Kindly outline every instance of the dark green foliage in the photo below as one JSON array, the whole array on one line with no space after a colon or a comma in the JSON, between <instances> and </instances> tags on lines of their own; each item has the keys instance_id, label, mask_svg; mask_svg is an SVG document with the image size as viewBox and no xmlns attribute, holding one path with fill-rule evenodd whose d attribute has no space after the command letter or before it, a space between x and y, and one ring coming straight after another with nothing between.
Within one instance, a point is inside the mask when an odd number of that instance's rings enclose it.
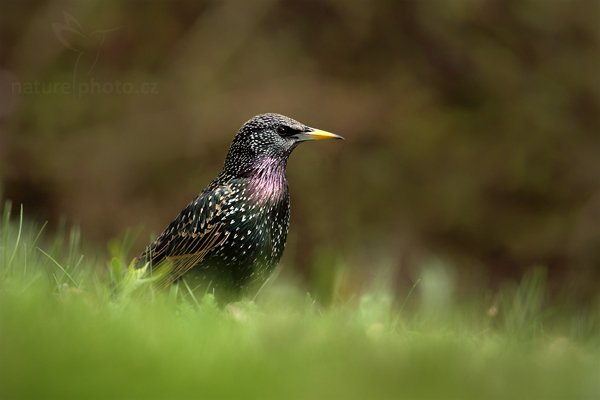
<instances>
[{"instance_id":1,"label":"dark green foliage","mask_svg":"<svg viewBox=\"0 0 600 400\"><path fill-rule=\"evenodd\" d=\"M347 146L295 154L289 171L294 207L292 222L296 227L287 261L306 277L324 242L357 269L384 252L395 270L416 265L424 252L455 261L461 281L487 276L494 287L507 278L516 282L529 266L546 265L552 290L571 292L581 303L596 291L600 268L600 235L596 226L600 213L600 84L600 3L594 0L460 1L297 1L269 0L262 2L195 1L149 2L141 13L138 5L114 1L89 1L66 6L55 0L40 2L7 1L1 12L0 78L2 125L0 136L0 176L3 194L55 226L60 214L81 220L83 232L102 243L128 226L147 225L134 250L140 251L152 232L156 232L219 171L230 137L242 120L271 109L347 136ZM63 45L52 29L53 24L67 25L63 11L76 19L85 33L109 29L96 64L88 75L79 72L77 82L130 83L134 93L68 93L53 89L49 93L5 92L9 83L72 83L77 54ZM89 64L97 43L90 39L80 65ZM403 275L400 285L413 285Z\"/></svg>"}]
</instances>

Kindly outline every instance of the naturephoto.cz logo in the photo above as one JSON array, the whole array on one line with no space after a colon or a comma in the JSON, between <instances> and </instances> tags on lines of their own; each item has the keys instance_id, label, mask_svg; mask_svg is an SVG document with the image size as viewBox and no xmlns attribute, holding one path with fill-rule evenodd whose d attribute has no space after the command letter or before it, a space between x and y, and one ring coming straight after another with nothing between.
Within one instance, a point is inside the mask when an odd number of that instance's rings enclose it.
<instances>
[{"instance_id":1,"label":"naturephoto.cz logo","mask_svg":"<svg viewBox=\"0 0 600 400\"><path fill-rule=\"evenodd\" d=\"M143 95L158 94L158 82L135 82L124 80L107 80L97 79L92 76L93 71L101 57L108 36L121 28L99 29L91 31L85 30L80 22L69 13L63 12L64 22L52 23L52 30L57 40L68 50L73 53L73 67L70 81L44 81L36 80L20 82L15 80L11 85L14 94L36 95L41 94L66 94L80 97L87 95Z\"/></svg>"},{"instance_id":2,"label":"naturephoto.cz logo","mask_svg":"<svg viewBox=\"0 0 600 400\"><path fill-rule=\"evenodd\" d=\"M115 94L119 95L148 94L158 94L158 84L155 82L143 82L136 84L126 81L124 82L119 80L111 81L98 81L94 78L90 78L86 81L62 82L43 82L38 80L22 82L17 81L13 81L11 85L13 93L27 95L36 94L72 94L80 97L86 95L110 95Z\"/></svg>"}]
</instances>

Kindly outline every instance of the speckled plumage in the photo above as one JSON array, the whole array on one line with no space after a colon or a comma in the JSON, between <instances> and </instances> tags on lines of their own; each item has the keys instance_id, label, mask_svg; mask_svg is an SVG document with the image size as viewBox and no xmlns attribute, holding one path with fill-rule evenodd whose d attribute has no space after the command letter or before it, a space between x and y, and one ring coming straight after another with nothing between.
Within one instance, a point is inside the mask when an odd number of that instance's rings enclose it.
<instances>
[{"instance_id":1,"label":"speckled plumage","mask_svg":"<svg viewBox=\"0 0 600 400\"><path fill-rule=\"evenodd\" d=\"M192 274L212 286L238 290L253 282L260 282L266 278L281 258L287 238L290 214L290 206L287 180L285 171L288 157L299 142L310 140L342 138L336 135L308 127L290 118L277 114L263 114L255 117L244 124L235 137L228 154L221 174L189 204L178 215L136 261L136 268L148 264L153 270L164 264L168 265L168 273L164 275L161 284L166 285L186 275Z\"/></svg>"}]
</instances>

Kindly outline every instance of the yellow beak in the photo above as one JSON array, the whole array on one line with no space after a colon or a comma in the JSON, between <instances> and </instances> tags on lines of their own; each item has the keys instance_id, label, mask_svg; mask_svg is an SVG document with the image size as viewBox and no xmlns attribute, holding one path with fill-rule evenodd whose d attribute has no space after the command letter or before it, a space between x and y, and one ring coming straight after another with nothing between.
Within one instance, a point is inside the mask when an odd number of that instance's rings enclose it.
<instances>
[{"instance_id":1,"label":"yellow beak","mask_svg":"<svg viewBox=\"0 0 600 400\"><path fill-rule=\"evenodd\" d=\"M339 139L344 140L343 137L330 132L318 129L313 128L309 128L310 130L301 133L295 136L299 140L297 141L319 140Z\"/></svg>"}]
</instances>

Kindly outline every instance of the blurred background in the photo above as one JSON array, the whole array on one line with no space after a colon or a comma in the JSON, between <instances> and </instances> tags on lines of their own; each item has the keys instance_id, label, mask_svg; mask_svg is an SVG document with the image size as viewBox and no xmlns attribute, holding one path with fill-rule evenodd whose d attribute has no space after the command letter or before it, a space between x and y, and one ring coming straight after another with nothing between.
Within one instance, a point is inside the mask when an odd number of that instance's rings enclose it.
<instances>
[{"instance_id":1,"label":"blurred background","mask_svg":"<svg viewBox=\"0 0 600 400\"><path fill-rule=\"evenodd\" d=\"M287 168L292 198L292 223L283 269L314 291L341 284L341 292L353 293L384 269L393 288L405 292L419 280L419 265L440 265L459 290L489 290L520 278L530 267L544 267L552 293L568 294L575 301L585 301L597 291L600 272L600 4L597 0L550 0L360 1L356 0L164 1L5 1L0 14L0 194L24 207L26 216L57 226L61 217L80 225L86 240L105 250L107 241L132 228L138 234L132 257L219 173L231 140L238 128L256 113L277 112L347 137L347 142L303 144L293 155Z\"/></svg>"}]
</instances>

